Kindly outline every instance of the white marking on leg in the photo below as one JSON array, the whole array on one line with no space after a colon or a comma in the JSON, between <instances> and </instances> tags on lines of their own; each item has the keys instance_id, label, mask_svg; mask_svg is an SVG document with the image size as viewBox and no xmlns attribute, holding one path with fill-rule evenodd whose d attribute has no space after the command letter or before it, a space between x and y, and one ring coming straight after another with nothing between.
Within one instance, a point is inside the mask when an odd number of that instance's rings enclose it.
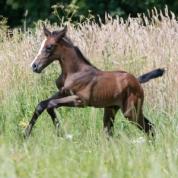
<instances>
[{"instance_id":1,"label":"white marking on leg","mask_svg":"<svg viewBox=\"0 0 178 178\"><path fill-rule=\"evenodd\" d=\"M33 64L36 60L41 54L44 47L45 43L47 39L43 40L43 41L39 50L38 53L34 59L31 64L31 68Z\"/></svg>"}]
</instances>

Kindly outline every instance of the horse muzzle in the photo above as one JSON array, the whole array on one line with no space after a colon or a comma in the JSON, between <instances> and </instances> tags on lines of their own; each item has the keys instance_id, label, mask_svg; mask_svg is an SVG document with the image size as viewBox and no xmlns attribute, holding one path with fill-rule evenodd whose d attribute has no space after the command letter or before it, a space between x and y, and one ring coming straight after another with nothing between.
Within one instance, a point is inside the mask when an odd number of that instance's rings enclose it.
<instances>
[{"instance_id":1,"label":"horse muzzle","mask_svg":"<svg viewBox=\"0 0 178 178\"><path fill-rule=\"evenodd\" d=\"M33 62L32 67L33 72L37 73L41 73L42 69L41 65L39 65L34 63Z\"/></svg>"}]
</instances>

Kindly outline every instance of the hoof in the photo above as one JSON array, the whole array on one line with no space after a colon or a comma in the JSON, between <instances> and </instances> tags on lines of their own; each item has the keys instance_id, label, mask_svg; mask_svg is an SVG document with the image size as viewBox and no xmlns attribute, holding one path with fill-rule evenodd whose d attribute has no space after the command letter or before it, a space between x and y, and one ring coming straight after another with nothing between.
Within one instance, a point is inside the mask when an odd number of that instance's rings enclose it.
<instances>
[{"instance_id":1,"label":"hoof","mask_svg":"<svg viewBox=\"0 0 178 178\"><path fill-rule=\"evenodd\" d=\"M23 134L23 136L26 140L30 135L32 127L31 125L28 125L25 130Z\"/></svg>"}]
</instances>

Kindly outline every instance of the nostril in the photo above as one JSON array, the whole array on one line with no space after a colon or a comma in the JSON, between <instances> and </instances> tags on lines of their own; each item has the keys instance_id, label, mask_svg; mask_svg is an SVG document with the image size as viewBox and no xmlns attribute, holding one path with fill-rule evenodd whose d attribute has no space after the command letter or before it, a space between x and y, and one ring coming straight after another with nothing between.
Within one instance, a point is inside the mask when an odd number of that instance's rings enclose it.
<instances>
[{"instance_id":1,"label":"nostril","mask_svg":"<svg viewBox=\"0 0 178 178\"><path fill-rule=\"evenodd\" d=\"M32 64L32 68L35 69L37 68L37 66L34 62L34 64Z\"/></svg>"},{"instance_id":2,"label":"nostril","mask_svg":"<svg viewBox=\"0 0 178 178\"><path fill-rule=\"evenodd\" d=\"M37 71L38 66L34 63L32 64L32 68L34 72Z\"/></svg>"},{"instance_id":3,"label":"nostril","mask_svg":"<svg viewBox=\"0 0 178 178\"><path fill-rule=\"evenodd\" d=\"M32 68L36 68L36 64L34 63L32 66Z\"/></svg>"}]
</instances>

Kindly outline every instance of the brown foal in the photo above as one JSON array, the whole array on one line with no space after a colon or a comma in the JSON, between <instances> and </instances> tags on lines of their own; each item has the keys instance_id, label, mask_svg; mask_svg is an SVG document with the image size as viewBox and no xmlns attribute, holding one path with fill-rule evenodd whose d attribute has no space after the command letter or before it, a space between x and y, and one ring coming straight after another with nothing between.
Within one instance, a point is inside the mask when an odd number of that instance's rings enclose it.
<instances>
[{"instance_id":1,"label":"brown foal","mask_svg":"<svg viewBox=\"0 0 178 178\"><path fill-rule=\"evenodd\" d=\"M120 109L125 117L130 121L138 126L138 128L144 131L148 134L154 134L153 124L143 115L143 104L144 96L143 89L140 83L150 80L149 79L158 77L157 74L150 77L149 75L162 70L160 76L164 73L163 69L158 69L142 76L138 79L126 72L122 71L118 71L108 72L100 70L91 64L82 54L78 47L74 46L70 39L66 37L67 27L60 31L56 31L50 32L44 25L44 33L46 37L42 44L40 49L32 64L32 68L34 72L39 73L46 67L55 60L58 60L61 67L62 73L56 81L56 84L59 90L55 95L46 100L40 102L37 106L30 122L25 131L25 137L29 136L40 114L46 109L57 129L59 128L60 124L55 112L54 109L62 106L75 107L79 107L92 106L98 108L104 108L104 115L103 120L105 129L109 135L112 135L113 125L116 113Z\"/></svg>"}]
</instances>

